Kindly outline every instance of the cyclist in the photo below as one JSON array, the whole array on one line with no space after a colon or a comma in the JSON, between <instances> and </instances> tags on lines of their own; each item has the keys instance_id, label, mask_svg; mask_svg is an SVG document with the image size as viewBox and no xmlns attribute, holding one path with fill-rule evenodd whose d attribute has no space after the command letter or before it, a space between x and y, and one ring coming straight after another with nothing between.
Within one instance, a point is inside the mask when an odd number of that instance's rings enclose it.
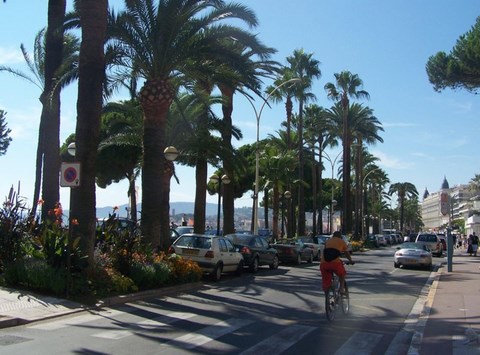
<instances>
[{"instance_id":1,"label":"cyclist","mask_svg":"<svg viewBox=\"0 0 480 355\"><path fill-rule=\"evenodd\" d=\"M354 262L350 254L347 249L347 243L342 238L340 231L335 231L330 239L326 241L324 250L321 258L320 269L322 277L322 285L324 292L330 288L332 279L332 271L339 277L340 285L340 293L345 295L345 284L346 270L340 256L342 252L353 266Z\"/></svg>"}]
</instances>

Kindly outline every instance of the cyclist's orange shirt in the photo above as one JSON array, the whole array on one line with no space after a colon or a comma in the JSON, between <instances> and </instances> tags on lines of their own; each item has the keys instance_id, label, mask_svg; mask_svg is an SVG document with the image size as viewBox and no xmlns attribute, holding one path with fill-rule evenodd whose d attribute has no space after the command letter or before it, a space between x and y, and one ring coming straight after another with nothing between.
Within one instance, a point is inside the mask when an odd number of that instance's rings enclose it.
<instances>
[{"instance_id":1,"label":"cyclist's orange shirt","mask_svg":"<svg viewBox=\"0 0 480 355\"><path fill-rule=\"evenodd\" d=\"M348 246L347 245L345 241L341 238L335 237L331 237L333 238L328 239L325 244L325 248L334 248L338 250L342 253L346 251ZM331 261L332 262L336 262L340 261L340 257L337 257L337 258ZM322 252L321 262L325 262Z\"/></svg>"}]
</instances>

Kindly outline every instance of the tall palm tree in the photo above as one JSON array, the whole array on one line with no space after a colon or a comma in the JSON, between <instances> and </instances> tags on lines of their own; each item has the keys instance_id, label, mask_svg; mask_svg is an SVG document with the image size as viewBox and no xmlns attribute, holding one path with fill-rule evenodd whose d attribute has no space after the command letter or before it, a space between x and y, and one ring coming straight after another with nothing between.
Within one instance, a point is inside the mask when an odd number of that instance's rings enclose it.
<instances>
[{"instance_id":1,"label":"tall palm tree","mask_svg":"<svg viewBox=\"0 0 480 355\"><path fill-rule=\"evenodd\" d=\"M224 62L217 66L215 72L214 79L223 97L222 108L224 128L221 132L223 145L231 150L233 149L232 142L232 123L233 101L234 95L236 91L244 92L244 90L250 90L260 96L261 77L270 77L274 72L278 71L278 63L269 60L270 56L276 52L274 49L258 45L254 51L232 40L227 40L224 45L230 46L239 53L242 62ZM224 233L234 233L234 191L235 185L232 183L224 186L223 204L224 226ZM224 173L227 174L234 182L234 167L228 159L223 164Z\"/></svg>"},{"instance_id":2,"label":"tall palm tree","mask_svg":"<svg viewBox=\"0 0 480 355\"><path fill-rule=\"evenodd\" d=\"M42 198L44 202L42 212L42 219L47 219L48 211L52 209L59 200L59 189L58 172L60 167L59 152L55 152L59 147L60 113L60 93L62 89L73 81L77 75L76 69L78 62L79 40L71 34L66 34L63 41L62 60L54 75L56 80L47 82L46 78L47 42L47 30L43 29L37 33L34 41L33 60L23 44L20 47L28 69L29 73L17 70L10 67L0 66L0 71L4 71L26 80L39 88L42 92L40 98L42 105L42 112L40 120L36 159L35 182L31 215L35 216L41 188L43 186ZM42 171L44 177L42 185ZM49 139L44 139L47 134Z\"/></svg>"},{"instance_id":3,"label":"tall palm tree","mask_svg":"<svg viewBox=\"0 0 480 355\"><path fill-rule=\"evenodd\" d=\"M190 79L206 77L212 70L206 70L205 63L214 59L217 63L223 58L231 58L239 55L223 45L223 40L227 38L235 38L241 41L252 40L253 36L241 29L225 23L231 19L238 19L250 26L256 26L257 20L253 13L246 7L236 4L226 4L222 1L212 0L164 0L157 3L153 0L132 0L126 2L126 9L117 15L112 14L112 43L123 54L119 59L119 64L136 71L145 82L140 92L140 100L144 113L144 163L142 173L142 230L146 240L154 246L166 249L169 243L169 226L163 224L158 212L163 208L168 208L163 202L162 180L164 173L164 164L163 151L165 147L165 129L168 111L176 93L178 84L173 78L185 78Z\"/></svg>"},{"instance_id":4,"label":"tall palm tree","mask_svg":"<svg viewBox=\"0 0 480 355\"><path fill-rule=\"evenodd\" d=\"M323 188L323 165L322 161L325 149L330 146L333 147L337 145L334 122L332 122L325 109L315 104L310 104L305 109L305 118L304 122L305 130L305 140L310 147L312 159L312 187L313 201L312 205L313 215L313 233L317 234L317 228L320 228L319 232L323 232L322 227L322 214L323 208L321 196ZM318 163L316 159L318 156ZM317 207L317 200L319 203Z\"/></svg>"},{"instance_id":5,"label":"tall palm tree","mask_svg":"<svg viewBox=\"0 0 480 355\"><path fill-rule=\"evenodd\" d=\"M352 142L348 125L348 111L350 98L360 99L363 98L369 98L369 93L361 89L363 83L357 74L353 74L348 71L334 74L335 78L335 83L326 83L325 89L329 98L341 103L343 114L342 141L343 156L343 177L342 186L343 202L342 225L342 231L345 235L351 232L352 224L352 214L350 190L351 156L350 150Z\"/></svg>"},{"instance_id":6,"label":"tall palm tree","mask_svg":"<svg viewBox=\"0 0 480 355\"><path fill-rule=\"evenodd\" d=\"M78 225L72 226L72 237L80 237L82 253L87 256L88 270L92 269L95 240L96 218L95 187L96 161L99 138L100 121L102 109L103 93L103 87L105 75L105 62L104 47L107 29L108 0L83 0L78 2L78 6L82 36L78 69L78 77L77 120L75 136L76 142L76 154L75 158L81 165L81 185L72 190L70 218L78 220Z\"/></svg>"},{"instance_id":7,"label":"tall palm tree","mask_svg":"<svg viewBox=\"0 0 480 355\"><path fill-rule=\"evenodd\" d=\"M405 203L406 199L414 198L418 198L418 192L416 188L412 183L408 182L401 183L395 183L390 186L388 194L391 195L396 194L398 199L399 206L400 212L400 231L404 232L403 225L404 221L404 217Z\"/></svg>"},{"instance_id":8,"label":"tall palm tree","mask_svg":"<svg viewBox=\"0 0 480 355\"><path fill-rule=\"evenodd\" d=\"M290 71L301 81L294 86L294 96L298 101L299 105L298 112L298 123L297 127L298 141L299 173L298 177L299 181L304 181L304 160L303 156L304 142L303 136L304 126L303 117L304 105L310 100L315 100L315 95L308 91L312 88L313 79L321 77L321 73L319 66L320 62L313 58L313 53L305 53L302 49L294 51L293 55L287 57ZM305 214L304 191L304 185L299 183L298 192L298 231L298 235L305 235Z\"/></svg>"},{"instance_id":9,"label":"tall palm tree","mask_svg":"<svg viewBox=\"0 0 480 355\"><path fill-rule=\"evenodd\" d=\"M365 156L364 143L371 146L377 142L383 142L383 139L379 136L378 132L384 130L380 122L373 114L373 110L358 103L353 103L349 109L349 125L354 142L355 190L355 233L358 238L361 231L362 216L361 212L362 208L362 196L364 177L364 168L365 164L362 158Z\"/></svg>"}]
</instances>

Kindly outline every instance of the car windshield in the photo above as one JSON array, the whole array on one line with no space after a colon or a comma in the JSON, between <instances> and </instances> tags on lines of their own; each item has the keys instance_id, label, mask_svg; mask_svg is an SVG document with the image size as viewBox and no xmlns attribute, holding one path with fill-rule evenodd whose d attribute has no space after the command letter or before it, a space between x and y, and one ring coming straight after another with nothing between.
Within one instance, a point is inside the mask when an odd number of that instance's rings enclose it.
<instances>
[{"instance_id":1,"label":"car windshield","mask_svg":"<svg viewBox=\"0 0 480 355\"><path fill-rule=\"evenodd\" d=\"M402 244L401 249L419 249L424 250L424 246L420 244L411 242L406 242Z\"/></svg>"},{"instance_id":2,"label":"car windshield","mask_svg":"<svg viewBox=\"0 0 480 355\"><path fill-rule=\"evenodd\" d=\"M228 239L233 243L236 244L240 244L247 245L250 241L252 238L252 236L250 235L236 234L232 234L225 236Z\"/></svg>"},{"instance_id":3,"label":"car windshield","mask_svg":"<svg viewBox=\"0 0 480 355\"><path fill-rule=\"evenodd\" d=\"M179 237L175 243L176 246L183 247L187 247L203 249L210 249L211 247L211 238L202 236L188 235L184 235L180 237Z\"/></svg>"},{"instance_id":4,"label":"car windshield","mask_svg":"<svg viewBox=\"0 0 480 355\"><path fill-rule=\"evenodd\" d=\"M418 237L418 241L429 242L436 242L437 240L437 239L436 235L421 235Z\"/></svg>"}]
</instances>

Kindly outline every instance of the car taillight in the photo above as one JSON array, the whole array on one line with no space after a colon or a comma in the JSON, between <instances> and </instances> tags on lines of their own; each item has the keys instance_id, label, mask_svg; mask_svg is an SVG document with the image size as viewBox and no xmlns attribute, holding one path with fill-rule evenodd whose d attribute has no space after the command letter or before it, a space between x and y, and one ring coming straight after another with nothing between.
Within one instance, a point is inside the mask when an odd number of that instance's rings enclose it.
<instances>
[{"instance_id":1,"label":"car taillight","mask_svg":"<svg viewBox=\"0 0 480 355\"><path fill-rule=\"evenodd\" d=\"M249 248L245 246L239 251L243 254L251 254L251 252L250 248Z\"/></svg>"},{"instance_id":2,"label":"car taillight","mask_svg":"<svg viewBox=\"0 0 480 355\"><path fill-rule=\"evenodd\" d=\"M175 250L171 245L168 250L168 254L174 254L175 252Z\"/></svg>"},{"instance_id":3,"label":"car taillight","mask_svg":"<svg viewBox=\"0 0 480 355\"><path fill-rule=\"evenodd\" d=\"M214 258L214 252L211 250L210 250L206 252L205 257L208 258Z\"/></svg>"}]
</instances>

